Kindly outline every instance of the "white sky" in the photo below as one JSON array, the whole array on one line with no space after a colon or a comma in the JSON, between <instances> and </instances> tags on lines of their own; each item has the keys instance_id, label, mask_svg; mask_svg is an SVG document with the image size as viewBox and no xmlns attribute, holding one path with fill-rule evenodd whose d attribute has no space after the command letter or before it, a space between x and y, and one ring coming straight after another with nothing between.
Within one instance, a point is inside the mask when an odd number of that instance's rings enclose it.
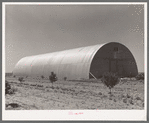
<instances>
[{"instance_id":1,"label":"white sky","mask_svg":"<svg viewBox=\"0 0 149 123\"><path fill-rule=\"evenodd\" d=\"M137 63L139 73L144 71L144 47L143 43L144 17L144 9L143 5L6 5L6 9L5 32L5 40L6 62L6 72L12 72L15 65L22 57L53 52L58 51L81 47L86 46L110 42L118 42L123 44L128 47L134 56Z\"/></svg>"}]
</instances>

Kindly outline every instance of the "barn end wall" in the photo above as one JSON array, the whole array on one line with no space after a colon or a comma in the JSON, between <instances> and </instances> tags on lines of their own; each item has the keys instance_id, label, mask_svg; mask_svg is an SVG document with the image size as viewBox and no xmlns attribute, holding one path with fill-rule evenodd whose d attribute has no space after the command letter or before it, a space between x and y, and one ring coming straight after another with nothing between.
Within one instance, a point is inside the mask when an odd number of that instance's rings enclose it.
<instances>
[{"instance_id":1,"label":"barn end wall","mask_svg":"<svg viewBox=\"0 0 149 123\"><path fill-rule=\"evenodd\" d=\"M129 49L125 46L119 43L115 42L111 42L106 44L98 50L94 56L93 60L92 60L90 68L90 72L97 78L101 78L104 72L111 72L118 73L118 75L122 77L135 76L138 74L138 70L137 67L136 62L132 54ZM114 48L118 48L118 51L116 52L115 53ZM94 77L90 74L89 78L93 78Z\"/></svg>"}]
</instances>

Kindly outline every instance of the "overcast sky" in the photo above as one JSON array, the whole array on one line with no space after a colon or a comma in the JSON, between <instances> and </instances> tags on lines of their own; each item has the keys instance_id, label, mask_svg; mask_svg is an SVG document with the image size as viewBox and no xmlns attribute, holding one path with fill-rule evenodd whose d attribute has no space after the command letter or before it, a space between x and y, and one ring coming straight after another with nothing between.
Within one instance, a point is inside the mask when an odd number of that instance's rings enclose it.
<instances>
[{"instance_id":1,"label":"overcast sky","mask_svg":"<svg viewBox=\"0 0 149 123\"><path fill-rule=\"evenodd\" d=\"M144 72L144 46L143 42L144 18L144 9L143 5L6 5L5 26L5 40L6 62L6 72L11 72L19 60L24 57L34 55L47 53L75 48L105 43L110 42L118 42L123 44L130 49L136 60L139 72Z\"/></svg>"}]
</instances>

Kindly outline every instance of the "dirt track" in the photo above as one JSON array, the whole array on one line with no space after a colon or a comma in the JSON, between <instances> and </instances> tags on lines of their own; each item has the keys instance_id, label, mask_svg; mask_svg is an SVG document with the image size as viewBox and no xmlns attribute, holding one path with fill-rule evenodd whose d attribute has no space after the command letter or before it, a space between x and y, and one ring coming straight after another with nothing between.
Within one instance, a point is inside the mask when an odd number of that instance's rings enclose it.
<instances>
[{"instance_id":1,"label":"dirt track","mask_svg":"<svg viewBox=\"0 0 149 123\"><path fill-rule=\"evenodd\" d=\"M28 80L24 82L20 83L20 82L13 78L6 78L6 79L16 91L15 94L9 95L7 94L5 100L6 98L6 110L47 110L51 109L55 110L62 109L62 110L69 109L76 109L74 110L83 109L136 109L144 109L144 86L143 82L134 80L127 80L116 85L112 90L112 95L110 96L108 88L102 84L100 80L96 81L80 82L82 81L59 81L55 82L53 87L52 88L52 84L45 80L40 80L37 82L32 82ZM15 107L12 106L13 103L18 105Z\"/></svg>"}]
</instances>

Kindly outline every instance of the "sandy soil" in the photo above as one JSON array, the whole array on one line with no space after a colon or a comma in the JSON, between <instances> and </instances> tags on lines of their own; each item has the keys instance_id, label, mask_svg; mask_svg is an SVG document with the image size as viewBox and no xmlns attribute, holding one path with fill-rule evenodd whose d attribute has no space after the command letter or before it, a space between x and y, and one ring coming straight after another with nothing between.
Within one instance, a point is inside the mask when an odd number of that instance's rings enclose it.
<instances>
[{"instance_id":1,"label":"sandy soil","mask_svg":"<svg viewBox=\"0 0 149 123\"><path fill-rule=\"evenodd\" d=\"M11 85L14 90L15 88L15 93L10 95L6 94L5 98L6 106L6 110L47 110L51 109L55 110L76 109L74 110L82 109L80 110L87 109L92 109L90 110L97 109L144 109L144 82L140 80L141 81L131 80L124 80L117 85L112 89L112 95L109 94L109 89L101 83L101 80L95 81L96 80L82 81L58 81L54 83L53 88L51 83L47 80L25 80L25 82L19 82L17 79L9 77L10 78L6 78L6 79Z\"/></svg>"}]
</instances>

